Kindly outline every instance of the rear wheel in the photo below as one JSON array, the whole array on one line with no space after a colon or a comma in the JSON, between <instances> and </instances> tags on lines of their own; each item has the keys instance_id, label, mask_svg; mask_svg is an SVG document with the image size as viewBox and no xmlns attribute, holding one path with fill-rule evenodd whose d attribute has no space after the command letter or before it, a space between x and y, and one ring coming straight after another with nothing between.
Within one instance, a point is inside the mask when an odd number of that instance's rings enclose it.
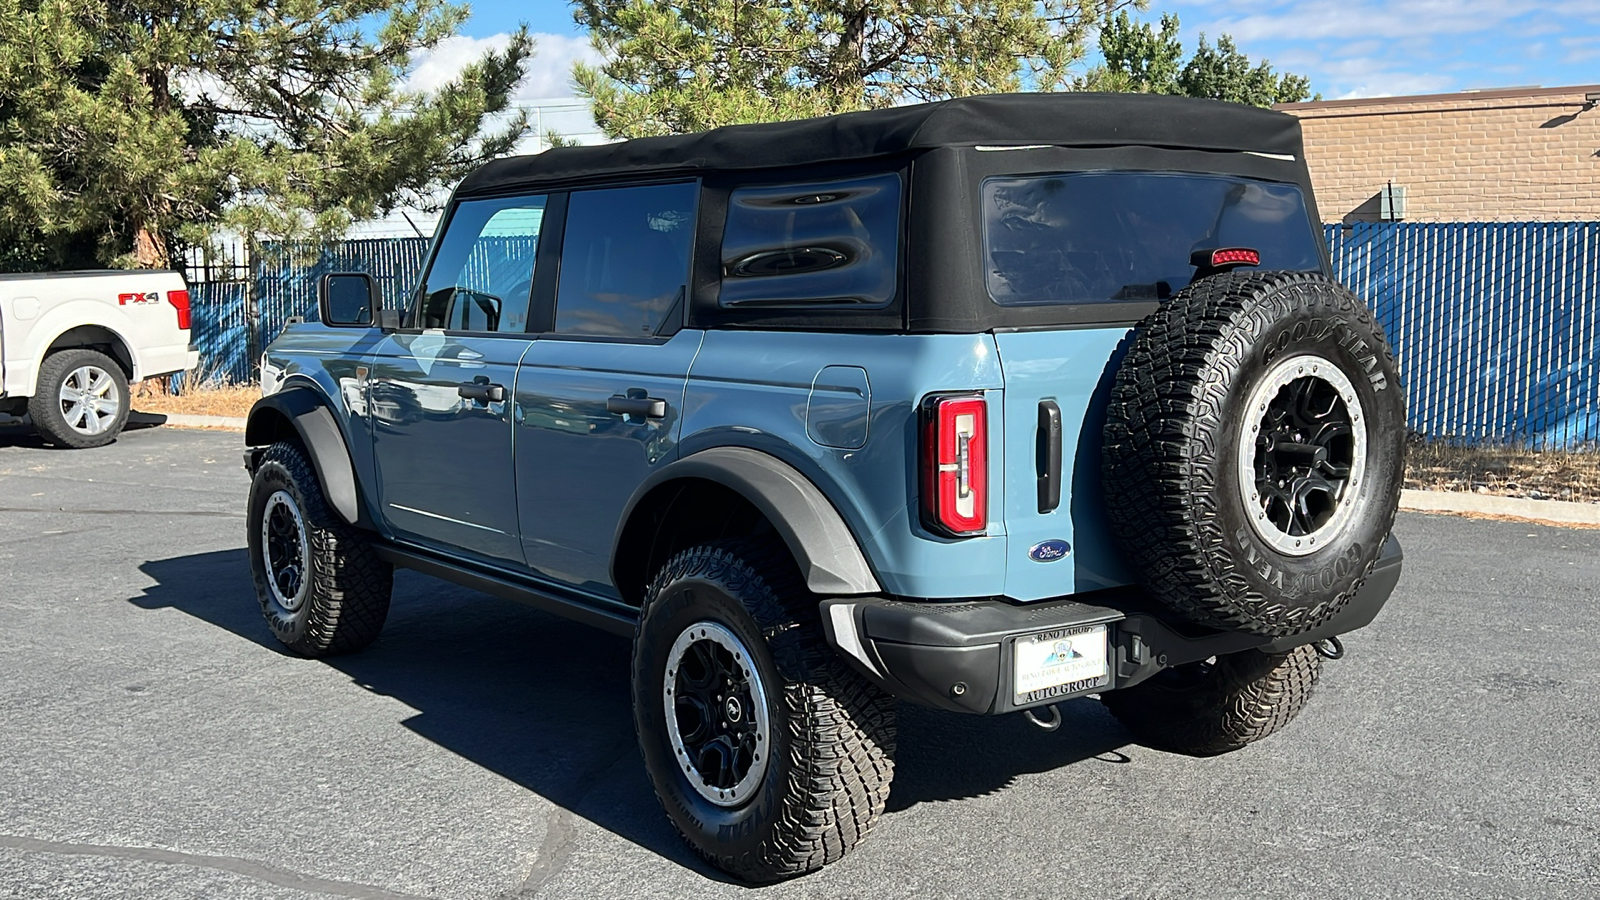
<instances>
[{"instance_id":1,"label":"rear wheel","mask_svg":"<svg viewBox=\"0 0 1600 900\"><path fill-rule=\"evenodd\" d=\"M635 642L633 680L634 717L646 768L663 807L694 850L716 866L749 881L766 882L799 875L839 859L862 838L884 809L892 779L895 733L893 700L847 668L825 645L815 603L786 552L776 541L755 538L719 542L685 550L668 561L648 587Z\"/></svg>"},{"instance_id":2,"label":"rear wheel","mask_svg":"<svg viewBox=\"0 0 1600 900\"><path fill-rule=\"evenodd\" d=\"M96 350L79 348L60 351L47 357L40 368L36 390L28 405L28 411L36 429L48 442L63 447L81 449L102 446L114 440L126 423L130 404L127 378L120 366L108 356Z\"/></svg>"},{"instance_id":3,"label":"rear wheel","mask_svg":"<svg viewBox=\"0 0 1600 900\"><path fill-rule=\"evenodd\" d=\"M1271 735L1292 721L1305 706L1321 671L1321 658L1309 644L1278 655L1249 650L1168 669L1137 685L1101 695L1106 708L1143 742L1156 747L1193 755L1213 755L1235 750Z\"/></svg>"},{"instance_id":4,"label":"rear wheel","mask_svg":"<svg viewBox=\"0 0 1600 900\"><path fill-rule=\"evenodd\" d=\"M248 502L248 541L252 575L263 615L277 639L304 656L319 657L355 651L368 646L380 633L389 609L393 577L393 567L377 557L363 532L339 520L327 505L310 461L298 445L282 441L265 450L257 466Z\"/></svg>"}]
</instances>

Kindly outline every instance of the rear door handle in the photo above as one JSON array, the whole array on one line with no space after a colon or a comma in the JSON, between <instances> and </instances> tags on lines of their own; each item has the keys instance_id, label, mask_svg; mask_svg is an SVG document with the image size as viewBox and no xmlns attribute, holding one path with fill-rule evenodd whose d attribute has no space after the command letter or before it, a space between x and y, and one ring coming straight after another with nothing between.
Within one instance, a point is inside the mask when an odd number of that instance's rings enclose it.
<instances>
[{"instance_id":1,"label":"rear door handle","mask_svg":"<svg viewBox=\"0 0 1600 900\"><path fill-rule=\"evenodd\" d=\"M504 402L506 395L505 386L498 384L493 384L486 381L476 381L458 384L458 395L466 399L484 403L495 402Z\"/></svg>"},{"instance_id":2,"label":"rear door handle","mask_svg":"<svg viewBox=\"0 0 1600 900\"><path fill-rule=\"evenodd\" d=\"M1053 512L1059 505L1061 497L1062 465L1062 414L1059 406L1054 400L1042 400L1038 408L1037 464L1038 484L1038 512L1043 513Z\"/></svg>"},{"instance_id":3,"label":"rear door handle","mask_svg":"<svg viewBox=\"0 0 1600 900\"><path fill-rule=\"evenodd\" d=\"M606 402L606 408L608 412L629 416L637 416L656 419L663 418L666 413L666 401L656 398L642 397L610 396Z\"/></svg>"}]
</instances>

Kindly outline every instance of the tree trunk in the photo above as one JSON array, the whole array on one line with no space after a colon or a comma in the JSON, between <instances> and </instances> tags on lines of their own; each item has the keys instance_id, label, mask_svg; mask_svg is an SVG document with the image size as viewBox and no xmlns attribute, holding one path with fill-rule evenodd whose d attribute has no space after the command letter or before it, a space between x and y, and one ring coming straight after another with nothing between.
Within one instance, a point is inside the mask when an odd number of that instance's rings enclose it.
<instances>
[{"instance_id":1,"label":"tree trunk","mask_svg":"<svg viewBox=\"0 0 1600 900\"><path fill-rule=\"evenodd\" d=\"M152 230L147 226L142 226L136 232L134 242L134 258L139 268L156 269L171 268L171 263L168 244L164 236Z\"/></svg>"}]
</instances>

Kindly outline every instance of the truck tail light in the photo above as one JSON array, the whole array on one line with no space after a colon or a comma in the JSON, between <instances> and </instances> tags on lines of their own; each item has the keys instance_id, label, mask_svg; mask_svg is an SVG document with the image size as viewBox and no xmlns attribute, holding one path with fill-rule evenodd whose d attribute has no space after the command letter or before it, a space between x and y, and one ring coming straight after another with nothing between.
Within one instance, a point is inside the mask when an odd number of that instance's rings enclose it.
<instances>
[{"instance_id":1,"label":"truck tail light","mask_svg":"<svg viewBox=\"0 0 1600 900\"><path fill-rule=\"evenodd\" d=\"M922 472L922 508L924 524L931 530L953 536L969 536L983 533L986 528L988 499L986 401L980 396L970 395L950 396L929 397L923 404Z\"/></svg>"},{"instance_id":2,"label":"truck tail light","mask_svg":"<svg viewBox=\"0 0 1600 900\"><path fill-rule=\"evenodd\" d=\"M167 291L167 301L177 310L178 327L183 330L189 330L191 326L190 296L187 290Z\"/></svg>"}]
</instances>

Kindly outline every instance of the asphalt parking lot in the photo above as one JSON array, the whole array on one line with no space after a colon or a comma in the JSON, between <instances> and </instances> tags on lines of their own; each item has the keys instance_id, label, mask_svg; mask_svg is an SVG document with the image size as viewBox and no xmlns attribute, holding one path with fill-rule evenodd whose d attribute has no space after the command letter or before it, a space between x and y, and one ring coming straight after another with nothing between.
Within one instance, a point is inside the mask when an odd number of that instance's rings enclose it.
<instances>
[{"instance_id":1,"label":"asphalt parking lot","mask_svg":"<svg viewBox=\"0 0 1600 900\"><path fill-rule=\"evenodd\" d=\"M1061 731L1045 734L1016 716L982 720L901 708L899 767L888 813L868 841L841 863L813 876L757 891L728 882L688 853L655 803L633 743L624 640L423 577L403 573L385 636L365 654L323 662L294 658L277 648L259 617L246 571L239 434L140 429L97 451L56 452L11 429L0 433L0 897L15 898L1052 897L1597 897L1600 880L1600 532L1407 513L1397 528L1409 556L1402 586L1376 624L1348 640L1349 658L1329 665L1310 709L1284 733L1226 758L1192 759L1141 748L1093 700L1068 703Z\"/></svg>"}]
</instances>

